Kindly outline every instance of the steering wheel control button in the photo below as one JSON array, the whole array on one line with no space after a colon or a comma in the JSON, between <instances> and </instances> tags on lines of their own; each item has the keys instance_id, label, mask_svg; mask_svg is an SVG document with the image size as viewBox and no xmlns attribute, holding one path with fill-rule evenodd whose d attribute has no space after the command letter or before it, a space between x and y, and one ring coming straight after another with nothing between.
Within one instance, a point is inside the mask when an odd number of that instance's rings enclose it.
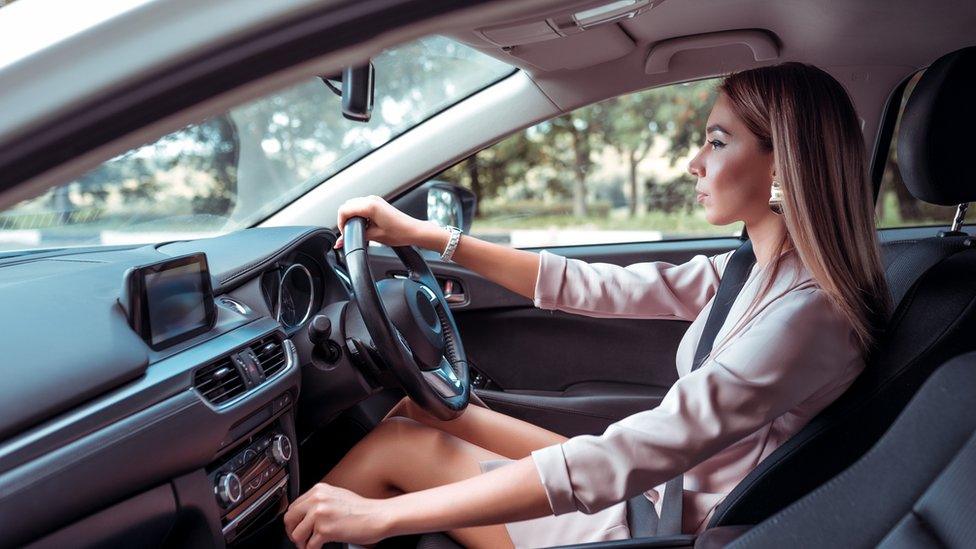
<instances>
[{"instance_id":1,"label":"steering wheel control button","mask_svg":"<svg viewBox=\"0 0 976 549\"><path fill-rule=\"evenodd\" d=\"M225 507L238 503L243 498L243 488L239 477L234 473L228 473L219 477L215 488L218 499Z\"/></svg>"}]
</instances>

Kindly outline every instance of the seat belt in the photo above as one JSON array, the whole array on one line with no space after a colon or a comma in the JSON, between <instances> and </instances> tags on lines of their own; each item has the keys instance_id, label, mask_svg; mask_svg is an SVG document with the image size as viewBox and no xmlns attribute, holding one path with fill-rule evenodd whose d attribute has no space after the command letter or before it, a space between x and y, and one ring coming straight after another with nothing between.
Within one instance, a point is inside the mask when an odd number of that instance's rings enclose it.
<instances>
[{"instance_id":1,"label":"seat belt","mask_svg":"<svg viewBox=\"0 0 976 549\"><path fill-rule=\"evenodd\" d=\"M698 344L691 371L697 370L712 350L717 334L725 322L731 307L746 281L756 260L751 241L746 241L733 253L724 271L715 297ZM666 482L661 514L656 532L657 536L681 535L682 510L683 474Z\"/></svg>"}]
</instances>

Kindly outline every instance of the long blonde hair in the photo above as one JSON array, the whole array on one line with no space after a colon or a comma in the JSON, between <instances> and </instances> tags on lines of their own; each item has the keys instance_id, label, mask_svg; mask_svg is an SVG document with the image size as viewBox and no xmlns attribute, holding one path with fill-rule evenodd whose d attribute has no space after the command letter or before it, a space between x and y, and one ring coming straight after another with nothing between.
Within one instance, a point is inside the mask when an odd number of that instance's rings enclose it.
<instances>
[{"instance_id":1,"label":"long blonde hair","mask_svg":"<svg viewBox=\"0 0 976 549\"><path fill-rule=\"evenodd\" d=\"M872 194L868 177L865 147L858 119L852 101L840 83L818 67L789 61L782 64L739 72L727 76L718 87L730 101L733 111L757 138L764 150L773 152L776 177L783 192L783 215L787 234L768 269L774 277L784 250L792 248L814 279L852 326L863 352L871 351L890 314L891 302L881 262L875 227Z\"/></svg>"}]
</instances>

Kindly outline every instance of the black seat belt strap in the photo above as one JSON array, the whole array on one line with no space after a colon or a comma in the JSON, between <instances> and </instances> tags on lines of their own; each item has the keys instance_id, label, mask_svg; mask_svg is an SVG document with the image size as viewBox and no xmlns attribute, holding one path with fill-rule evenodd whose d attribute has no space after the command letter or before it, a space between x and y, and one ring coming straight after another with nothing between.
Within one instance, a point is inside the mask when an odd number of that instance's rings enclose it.
<instances>
[{"instance_id":1,"label":"black seat belt strap","mask_svg":"<svg viewBox=\"0 0 976 549\"><path fill-rule=\"evenodd\" d=\"M732 305L745 283L756 261L751 241L746 241L733 253L723 273L719 286L697 347L691 371L698 369L712 350L718 332L724 324ZM661 516L659 520L656 535L661 536L681 534L682 508L683 474L667 481L663 498Z\"/></svg>"}]
</instances>

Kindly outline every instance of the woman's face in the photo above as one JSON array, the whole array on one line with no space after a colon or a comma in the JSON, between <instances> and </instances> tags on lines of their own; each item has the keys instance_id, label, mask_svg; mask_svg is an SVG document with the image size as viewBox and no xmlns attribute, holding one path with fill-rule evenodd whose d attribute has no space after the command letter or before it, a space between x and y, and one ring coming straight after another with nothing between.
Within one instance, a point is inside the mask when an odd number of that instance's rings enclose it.
<instances>
[{"instance_id":1,"label":"woman's face","mask_svg":"<svg viewBox=\"0 0 976 549\"><path fill-rule=\"evenodd\" d=\"M689 172L697 177L696 192L698 202L704 206L706 220L713 225L724 225L742 220L748 225L768 215L774 215L768 207L773 171L773 154L762 149L759 141L733 112L726 94L720 93L717 98L706 123L705 143L689 164Z\"/></svg>"}]
</instances>

